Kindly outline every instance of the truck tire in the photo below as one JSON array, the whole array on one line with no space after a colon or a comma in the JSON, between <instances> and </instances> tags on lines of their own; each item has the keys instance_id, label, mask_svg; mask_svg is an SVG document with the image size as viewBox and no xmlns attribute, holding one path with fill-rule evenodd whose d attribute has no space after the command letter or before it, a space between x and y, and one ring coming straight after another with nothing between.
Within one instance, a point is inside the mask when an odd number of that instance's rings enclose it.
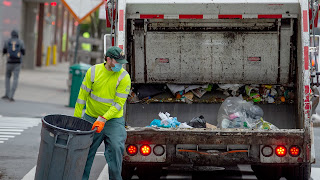
<instances>
[{"instance_id":1,"label":"truck tire","mask_svg":"<svg viewBox=\"0 0 320 180\"><path fill-rule=\"evenodd\" d=\"M134 173L135 167L133 166L123 164L122 166L122 170L121 175L123 180L131 180Z\"/></svg>"},{"instance_id":2,"label":"truck tire","mask_svg":"<svg viewBox=\"0 0 320 180\"><path fill-rule=\"evenodd\" d=\"M279 180L282 176L282 168L279 166L268 166L256 165L252 165L251 167L255 174L258 179L259 180Z\"/></svg>"},{"instance_id":3,"label":"truck tire","mask_svg":"<svg viewBox=\"0 0 320 180\"><path fill-rule=\"evenodd\" d=\"M140 180L159 180L162 174L162 167L156 166L138 166L136 172L137 172L137 176L138 176Z\"/></svg>"},{"instance_id":4,"label":"truck tire","mask_svg":"<svg viewBox=\"0 0 320 180\"><path fill-rule=\"evenodd\" d=\"M309 180L311 175L311 164L304 164L297 166L293 166L285 167L285 176L287 180Z\"/></svg>"}]
</instances>

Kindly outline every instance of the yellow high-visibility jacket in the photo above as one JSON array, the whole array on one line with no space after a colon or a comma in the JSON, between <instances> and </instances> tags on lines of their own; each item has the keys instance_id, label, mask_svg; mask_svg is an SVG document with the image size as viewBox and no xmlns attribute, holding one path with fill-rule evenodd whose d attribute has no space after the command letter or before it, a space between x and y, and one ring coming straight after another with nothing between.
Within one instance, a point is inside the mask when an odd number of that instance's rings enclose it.
<instances>
[{"instance_id":1,"label":"yellow high-visibility jacket","mask_svg":"<svg viewBox=\"0 0 320 180\"><path fill-rule=\"evenodd\" d=\"M81 117L83 108L86 104L86 109L85 113L92 117L102 116L108 120L115 118L119 118L123 116L123 107L130 91L131 85L131 80L129 75L127 71L122 68L119 72L108 71L105 67L104 63L100 63L102 64L97 64L89 68L82 83L79 93L75 108L74 115L76 117Z\"/></svg>"}]
</instances>

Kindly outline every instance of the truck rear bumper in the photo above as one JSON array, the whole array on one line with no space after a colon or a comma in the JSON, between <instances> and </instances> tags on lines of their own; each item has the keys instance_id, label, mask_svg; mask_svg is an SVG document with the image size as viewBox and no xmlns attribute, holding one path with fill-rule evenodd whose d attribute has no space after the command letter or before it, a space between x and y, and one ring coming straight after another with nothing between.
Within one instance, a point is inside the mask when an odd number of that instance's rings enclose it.
<instances>
[{"instance_id":1,"label":"truck rear bumper","mask_svg":"<svg viewBox=\"0 0 320 180\"><path fill-rule=\"evenodd\" d=\"M268 130L257 130L235 129L214 130L210 129L202 128L184 129L180 129L158 128L143 127L141 128L127 128L127 144L138 143L163 144L224 144L222 145L231 144L241 144L245 145L256 144L289 144L293 143L302 145L303 143L304 133L303 129L290 129Z\"/></svg>"},{"instance_id":2,"label":"truck rear bumper","mask_svg":"<svg viewBox=\"0 0 320 180\"><path fill-rule=\"evenodd\" d=\"M144 144L155 145L164 145L166 150L165 158L160 161L158 157L155 161L152 160L152 153L149 160L147 155L142 159L132 157L125 153L124 161L130 163L159 162L157 163L176 164L191 164L194 166L231 166L239 164L265 164L269 163L286 164L298 164L304 162L304 130L283 130L283 129L275 131L251 131L239 129L223 130L193 129L179 129L147 128L136 128L127 130L128 135L126 143L127 145L132 144L140 145ZM289 148L294 145L300 147L301 153L296 157L291 157L288 152L284 157L278 157L275 153L275 148L280 145L281 145L289 151ZM266 145L273 148L273 154L268 157L263 157L261 154L261 149Z\"/></svg>"}]
</instances>

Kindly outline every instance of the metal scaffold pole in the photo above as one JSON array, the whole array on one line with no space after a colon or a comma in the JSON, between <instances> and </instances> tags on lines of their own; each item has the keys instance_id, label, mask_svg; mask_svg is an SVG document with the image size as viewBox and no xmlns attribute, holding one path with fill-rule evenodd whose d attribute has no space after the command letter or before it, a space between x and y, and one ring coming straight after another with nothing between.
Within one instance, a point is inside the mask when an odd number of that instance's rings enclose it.
<instances>
[{"instance_id":1,"label":"metal scaffold pole","mask_svg":"<svg viewBox=\"0 0 320 180\"><path fill-rule=\"evenodd\" d=\"M79 43L80 29L80 25L79 23L77 27L76 38L76 44L75 48L74 59L73 64L76 64L77 62L77 56Z\"/></svg>"}]
</instances>

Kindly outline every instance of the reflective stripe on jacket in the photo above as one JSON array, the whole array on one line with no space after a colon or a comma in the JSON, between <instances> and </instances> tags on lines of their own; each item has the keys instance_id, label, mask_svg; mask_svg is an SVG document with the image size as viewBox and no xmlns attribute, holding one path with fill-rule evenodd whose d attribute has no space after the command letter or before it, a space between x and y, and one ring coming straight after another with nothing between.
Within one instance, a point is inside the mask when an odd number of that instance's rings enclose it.
<instances>
[{"instance_id":1,"label":"reflective stripe on jacket","mask_svg":"<svg viewBox=\"0 0 320 180\"><path fill-rule=\"evenodd\" d=\"M81 117L83 108L86 104L86 114L93 117L97 118L98 116L102 116L108 120L115 118L119 118L123 116L123 107L130 91L131 85L131 80L129 75L127 71L122 68L119 72L108 71L105 67L104 62L93 66L88 70L80 88L77 102L75 108L74 117Z\"/></svg>"}]
</instances>

